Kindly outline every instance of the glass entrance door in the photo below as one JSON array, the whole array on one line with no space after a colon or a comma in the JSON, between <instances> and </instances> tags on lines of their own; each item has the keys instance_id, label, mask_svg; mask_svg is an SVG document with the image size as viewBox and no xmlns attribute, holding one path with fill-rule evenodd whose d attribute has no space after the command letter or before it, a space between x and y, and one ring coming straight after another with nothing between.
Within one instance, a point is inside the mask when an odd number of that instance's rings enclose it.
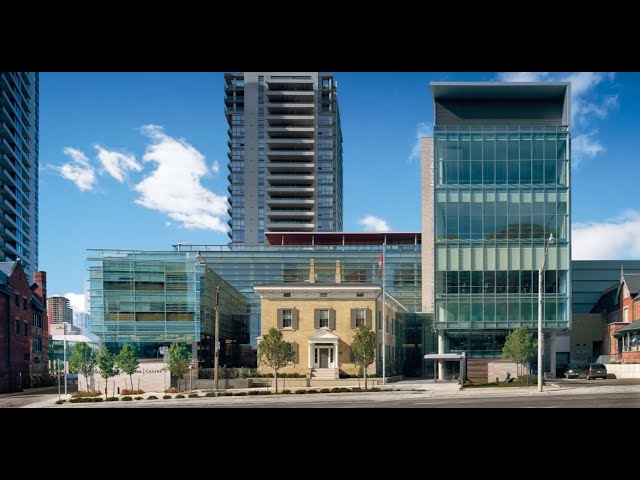
<instances>
[{"instance_id":1,"label":"glass entrance door","mask_svg":"<svg viewBox=\"0 0 640 480\"><path fill-rule=\"evenodd\" d=\"M329 368L329 348L320 348L319 351L319 368Z\"/></svg>"}]
</instances>

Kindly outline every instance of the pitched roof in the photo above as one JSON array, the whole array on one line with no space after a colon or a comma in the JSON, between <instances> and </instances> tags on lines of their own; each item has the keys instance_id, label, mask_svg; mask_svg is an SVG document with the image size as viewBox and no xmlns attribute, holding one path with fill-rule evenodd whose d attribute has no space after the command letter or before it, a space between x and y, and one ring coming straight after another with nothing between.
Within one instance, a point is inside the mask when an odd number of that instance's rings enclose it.
<instances>
[{"instance_id":1,"label":"pitched roof","mask_svg":"<svg viewBox=\"0 0 640 480\"><path fill-rule=\"evenodd\" d=\"M640 274L631 274L627 273L622 276L632 297L635 297L640 291Z\"/></svg>"},{"instance_id":2,"label":"pitched roof","mask_svg":"<svg viewBox=\"0 0 640 480\"><path fill-rule=\"evenodd\" d=\"M614 336L617 336L623 333L631 331L635 331L640 330L640 320L637 320L621 328L615 332Z\"/></svg>"},{"instance_id":3,"label":"pitched roof","mask_svg":"<svg viewBox=\"0 0 640 480\"><path fill-rule=\"evenodd\" d=\"M12 273L14 269L18 262L19 261L10 261L6 262L0 262L0 272L4 273L7 276L11 276Z\"/></svg>"},{"instance_id":4,"label":"pitched roof","mask_svg":"<svg viewBox=\"0 0 640 480\"><path fill-rule=\"evenodd\" d=\"M601 313L604 311L609 312L616 308L615 307L618 297L618 290L619 284L614 284L603 292L598 300L589 313Z\"/></svg>"}]
</instances>

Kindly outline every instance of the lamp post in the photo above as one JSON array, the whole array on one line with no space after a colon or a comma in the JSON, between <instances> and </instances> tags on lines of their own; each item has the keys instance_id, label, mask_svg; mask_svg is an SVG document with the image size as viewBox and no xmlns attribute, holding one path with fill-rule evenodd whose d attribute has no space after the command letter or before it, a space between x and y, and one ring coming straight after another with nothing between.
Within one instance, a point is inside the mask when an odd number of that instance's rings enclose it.
<instances>
[{"instance_id":1,"label":"lamp post","mask_svg":"<svg viewBox=\"0 0 640 480\"><path fill-rule=\"evenodd\" d=\"M189 391L192 392L192 372L195 364L194 364L193 360L189 363L190 381L190 387Z\"/></svg>"},{"instance_id":2,"label":"lamp post","mask_svg":"<svg viewBox=\"0 0 640 480\"><path fill-rule=\"evenodd\" d=\"M538 369L538 391L543 392L543 370L544 370L542 362L543 335L542 330L543 305L542 301L543 281L543 277L549 245L555 244L555 240L552 233L551 233L545 247L544 252L543 263L539 269L538 290Z\"/></svg>"},{"instance_id":3,"label":"lamp post","mask_svg":"<svg viewBox=\"0 0 640 480\"><path fill-rule=\"evenodd\" d=\"M214 335L214 389L217 390L218 388L218 377L219 355L220 346L219 341L219 311L220 293L220 289L219 285L216 285L216 297L215 312ZM206 268L209 269L208 264L206 260L202 255L198 254L195 259L201 259L204 263ZM206 288L206 269L205 271L205 290Z\"/></svg>"}]
</instances>

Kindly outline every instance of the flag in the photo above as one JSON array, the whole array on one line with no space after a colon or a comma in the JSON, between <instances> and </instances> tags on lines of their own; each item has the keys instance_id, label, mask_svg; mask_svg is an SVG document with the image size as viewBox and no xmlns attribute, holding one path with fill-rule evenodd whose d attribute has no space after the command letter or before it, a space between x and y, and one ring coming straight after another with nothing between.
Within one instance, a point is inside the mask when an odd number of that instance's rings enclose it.
<instances>
[{"instance_id":1,"label":"flag","mask_svg":"<svg viewBox=\"0 0 640 480\"><path fill-rule=\"evenodd\" d=\"M378 266L374 273L374 279L379 280L383 279L382 278L383 269L384 265L384 250L379 257Z\"/></svg>"}]
</instances>

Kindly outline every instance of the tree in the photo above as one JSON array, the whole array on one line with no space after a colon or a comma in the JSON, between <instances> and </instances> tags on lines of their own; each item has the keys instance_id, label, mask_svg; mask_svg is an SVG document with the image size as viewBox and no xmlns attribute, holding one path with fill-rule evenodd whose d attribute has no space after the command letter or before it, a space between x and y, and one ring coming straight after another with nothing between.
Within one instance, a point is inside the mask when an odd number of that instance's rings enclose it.
<instances>
[{"instance_id":1,"label":"tree","mask_svg":"<svg viewBox=\"0 0 640 480\"><path fill-rule=\"evenodd\" d=\"M275 382L275 392L278 392L277 378L278 370L294 360L295 354L291 344L283 340L282 332L275 328L271 328L262 338L258 345L258 354L261 364L274 369Z\"/></svg>"},{"instance_id":2,"label":"tree","mask_svg":"<svg viewBox=\"0 0 640 480\"><path fill-rule=\"evenodd\" d=\"M131 387L132 391L134 389L133 384L132 375L137 371L139 364L135 347L130 344L125 344L116 358L116 364L121 371L126 374L130 376Z\"/></svg>"},{"instance_id":3,"label":"tree","mask_svg":"<svg viewBox=\"0 0 640 480\"><path fill-rule=\"evenodd\" d=\"M537 352L537 340L534 339L532 332L528 326L523 326L511 332L507 337L502 350L502 357L509 359L517 364L518 372L518 377L522 372L522 368L524 364L530 362L535 356Z\"/></svg>"},{"instance_id":4,"label":"tree","mask_svg":"<svg viewBox=\"0 0 640 480\"><path fill-rule=\"evenodd\" d=\"M95 374L96 364L96 357L92 348L85 342L80 342L75 345L74 351L69 361L70 371L84 375L87 391L89 391L89 376Z\"/></svg>"},{"instance_id":5,"label":"tree","mask_svg":"<svg viewBox=\"0 0 640 480\"><path fill-rule=\"evenodd\" d=\"M189 351L182 345L174 342L169 348L169 358L167 362L167 367L173 376L178 377L178 389L179 387L179 381L189 369L190 359Z\"/></svg>"},{"instance_id":6,"label":"tree","mask_svg":"<svg viewBox=\"0 0 640 480\"><path fill-rule=\"evenodd\" d=\"M108 387L108 378L114 377L120 373L119 369L116 362L117 358L114 354L110 353L104 346L101 352L98 356L97 361L98 367L100 371L101 376L105 379L105 401L107 397Z\"/></svg>"},{"instance_id":7,"label":"tree","mask_svg":"<svg viewBox=\"0 0 640 480\"><path fill-rule=\"evenodd\" d=\"M365 384L365 390L367 390L367 367L375 361L376 334L368 326L360 326L356 332L351 346L355 359L355 363L363 368Z\"/></svg>"}]
</instances>

